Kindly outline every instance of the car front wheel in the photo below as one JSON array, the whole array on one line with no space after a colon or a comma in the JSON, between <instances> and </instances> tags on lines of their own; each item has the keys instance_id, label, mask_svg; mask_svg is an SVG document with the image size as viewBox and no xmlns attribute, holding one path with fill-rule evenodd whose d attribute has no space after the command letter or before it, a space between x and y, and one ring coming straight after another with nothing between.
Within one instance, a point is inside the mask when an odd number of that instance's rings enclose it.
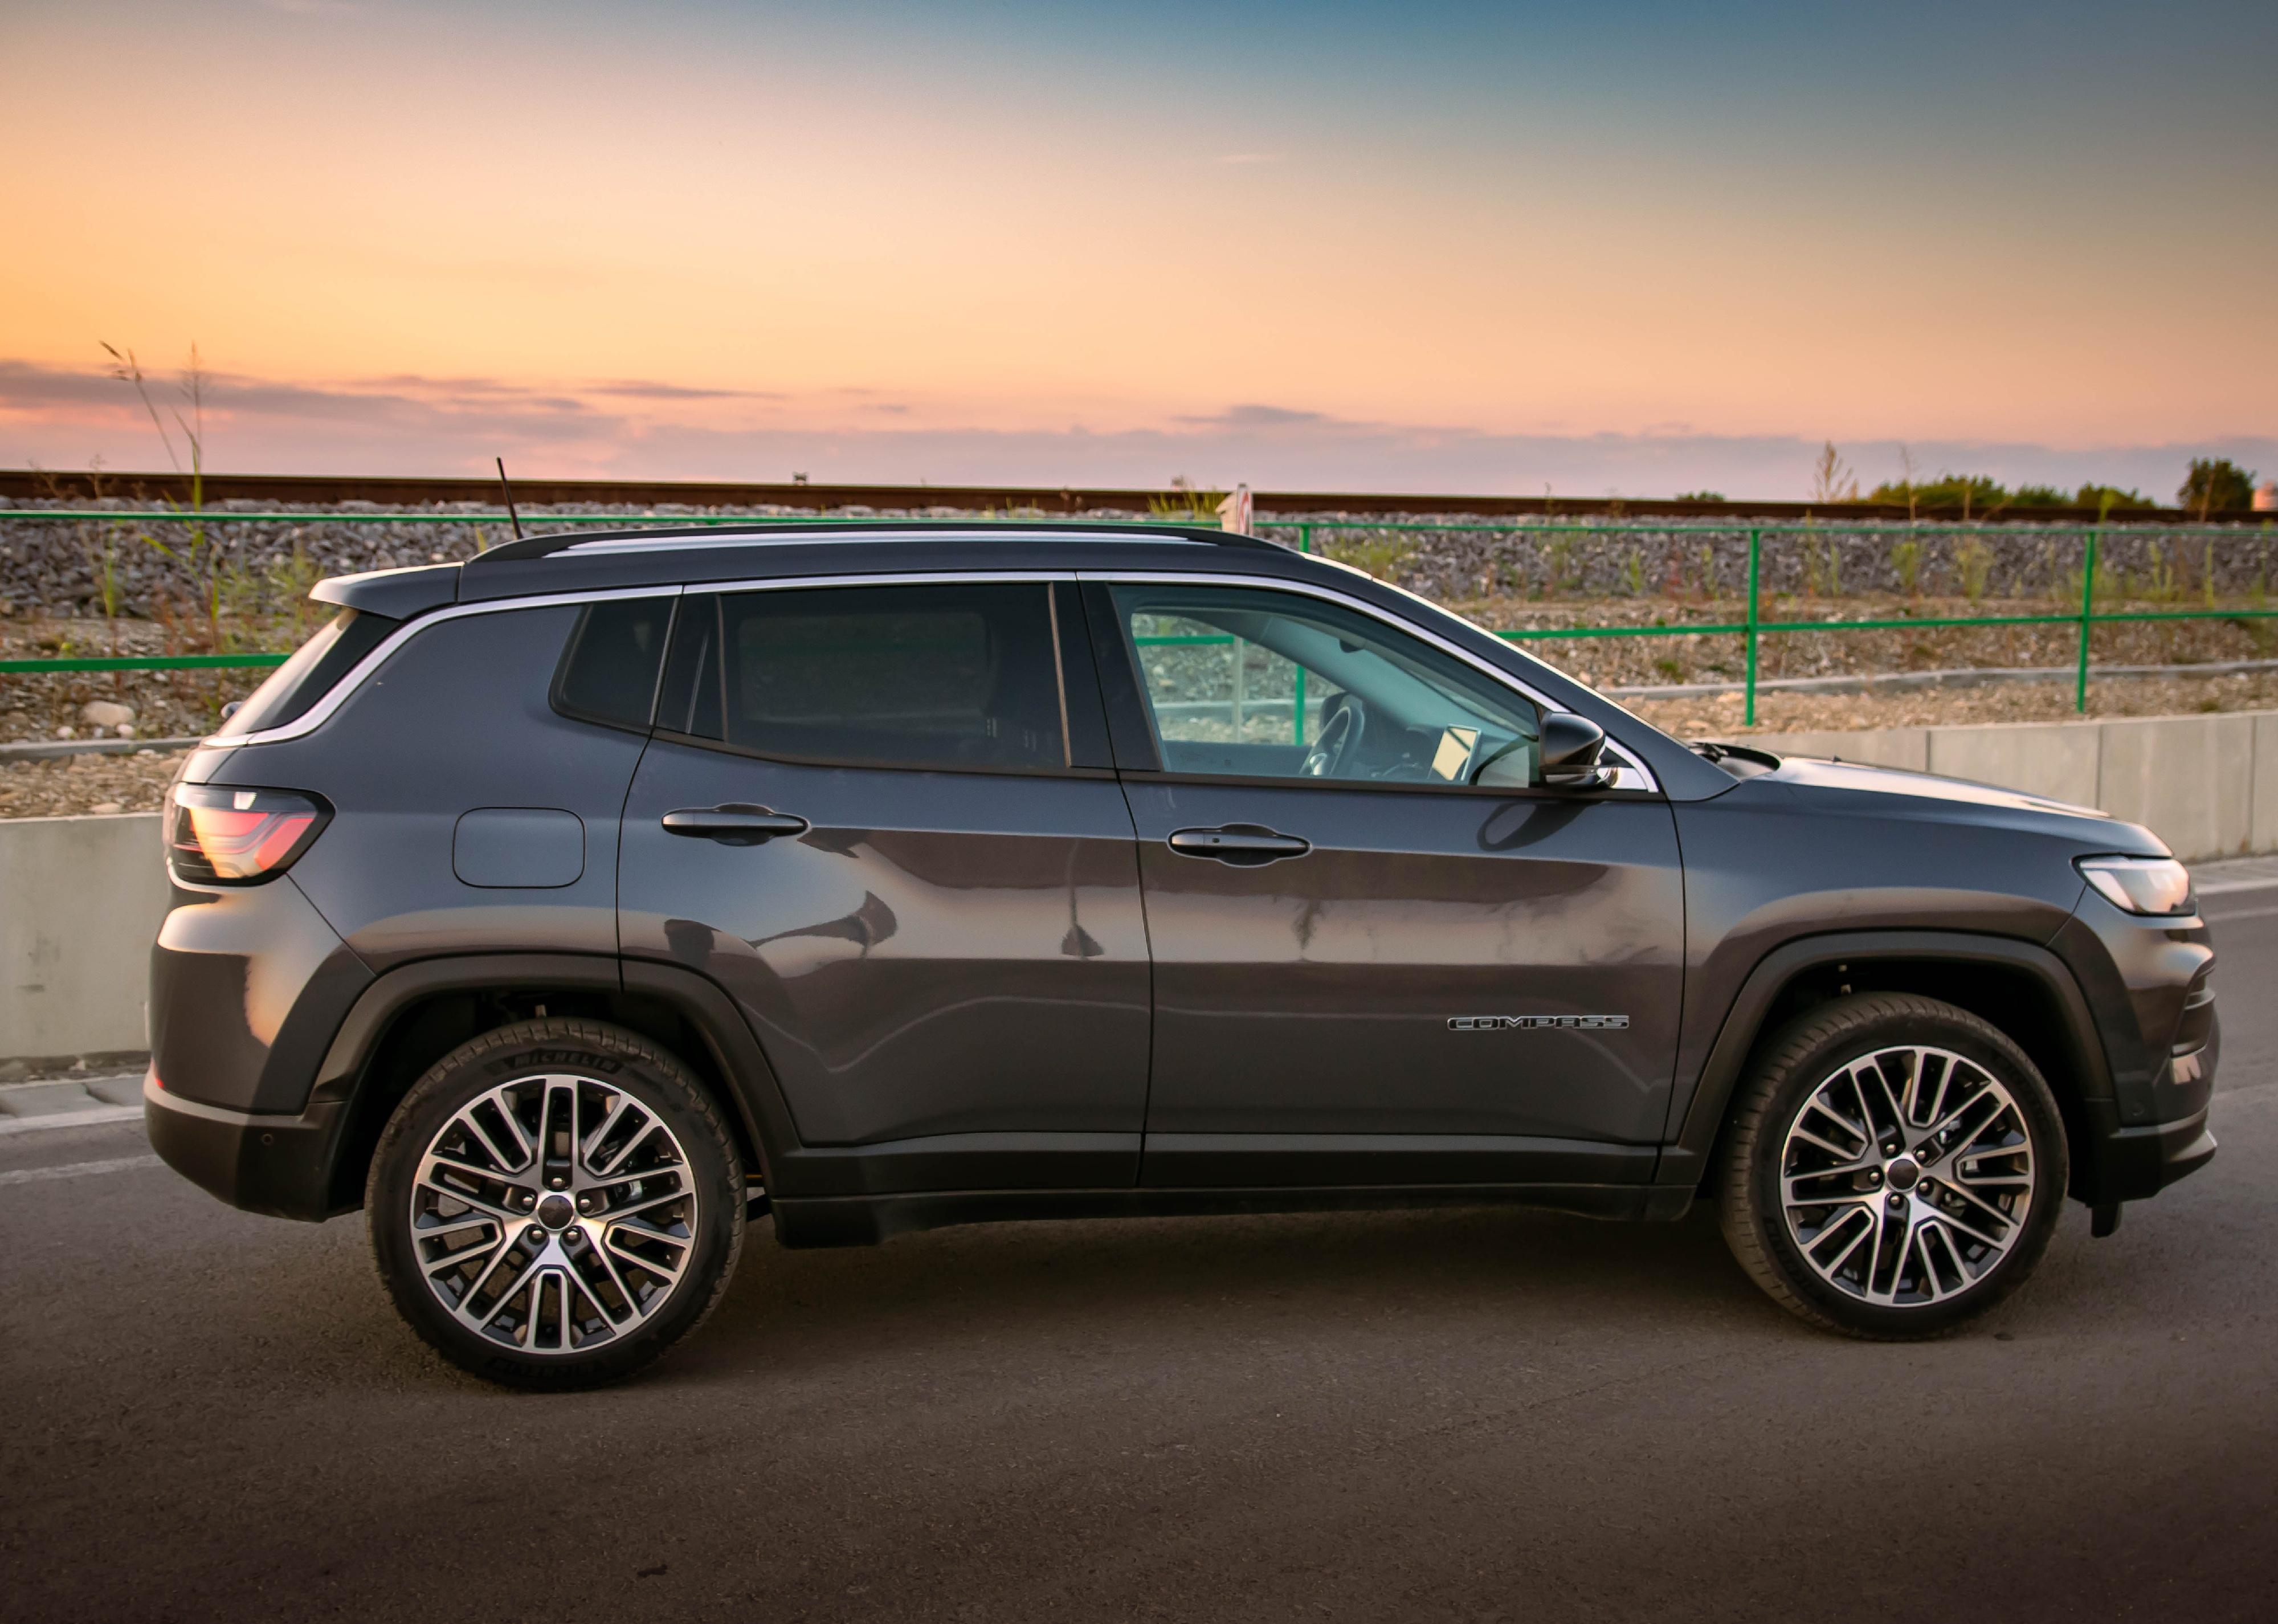
<instances>
[{"instance_id":1,"label":"car front wheel","mask_svg":"<svg viewBox=\"0 0 2278 1624\"><path fill-rule=\"evenodd\" d=\"M649 1362L698 1325L723 1294L741 1246L745 1180L734 1143L711 1099L677 1060L634 1033L599 1023L554 1018L518 1023L478 1037L444 1058L409 1090L384 1130L367 1183L367 1208L375 1262L401 1314L430 1344L470 1372L510 1386L561 1390L613 1381Z\"/></svg>"},{"instance_id":2,"label":"car front wheel","mask_svg":"<svg viewBox=\"0 0 2278 1624\"><path fill-rule=\"evenodd\" d=\"M1983 1019L1942 1001L1909 994L1875 993L1844 998L1810 1009L1773 1038L1742 1085L1725 1149L1719 1199L1724 1230L1737 1259L1761 1288L1793 1314L1823 1328L1858 1337L1894 1339L1938 1335L1986 1311L2024 1282L2047 1246L2068 1182L2067 1146L2058 1107L2037 1069L2013 1041Z\"/></svg>"}]
</instances>

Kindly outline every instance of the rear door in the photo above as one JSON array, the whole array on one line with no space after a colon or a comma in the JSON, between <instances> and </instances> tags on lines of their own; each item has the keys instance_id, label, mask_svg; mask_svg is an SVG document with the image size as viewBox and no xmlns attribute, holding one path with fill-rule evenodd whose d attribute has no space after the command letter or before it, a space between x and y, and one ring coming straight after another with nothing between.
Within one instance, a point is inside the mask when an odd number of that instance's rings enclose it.
<instances>
[{"instance_id":1,"label":"rear door","mask_svg":"<svg viewBox=\"0 0 2278 1624\"><path fill-rule=\"evenodd\" d=\"M835 1147L849 1190L1130 1185L1135 1176L1148 1075L1149 969L1129 814L1113 776L1074 587L1038 578L956 578L690 594L683 601L659 702L659 727L636 776L624 815L621 922L624 954L688 964L725 987L753 1023L805 1146Z\"/></svg>"},{"instance_id":2,"label":"rear door","mask_svg":"<svg viewBox=\"0 0 2278 1624\"><path fill-rule=\"evenodd\" d=\"M1682 876L1670 808L1650 790L1547 791L1533 782L1540 709L1504 680L1356 605L1279 587L1128 579L1086 588L1136 831L1155 966L1154 1063L1143 1182L1150 1185L1647 1182L1670 1087L1682 972Z\"/></svg>"}]
</instances>

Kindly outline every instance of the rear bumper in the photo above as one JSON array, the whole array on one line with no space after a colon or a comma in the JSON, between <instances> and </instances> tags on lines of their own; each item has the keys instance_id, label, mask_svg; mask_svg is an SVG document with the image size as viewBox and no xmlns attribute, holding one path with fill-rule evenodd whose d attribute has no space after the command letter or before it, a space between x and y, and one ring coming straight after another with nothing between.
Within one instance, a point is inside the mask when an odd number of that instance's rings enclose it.
<instances>
[{"instance_id":1,"label":"rear bumper","mask_svg":"<svg viewBox=\"0 0 2278 1624\"><path fill-rule=\"evenodd\" d=\"M324 1054L348 1010L375 978L286 875L262 885L191 891L180 888L151 951L149 1008L154 1062L170 1096L245 1113L290 1113L307 1104Z\"/></svg>"},{"instance_id":2,"label":"rear bumper","mask_svg":"<svg viewBox=\"0 0 2278 1624\"><path fill-rule=\"evenodd\" d=\"M350 1208L335 1207L329 1198L330 1176L348 1110L343 1101L319 1101L298 1115L244 1112L187 1099L162 1087L155 1072L144 1081L145 1128L153 1150L174 1170L229 1205L260 1214L317 1222Z\"/></svg>"}]
</instances>

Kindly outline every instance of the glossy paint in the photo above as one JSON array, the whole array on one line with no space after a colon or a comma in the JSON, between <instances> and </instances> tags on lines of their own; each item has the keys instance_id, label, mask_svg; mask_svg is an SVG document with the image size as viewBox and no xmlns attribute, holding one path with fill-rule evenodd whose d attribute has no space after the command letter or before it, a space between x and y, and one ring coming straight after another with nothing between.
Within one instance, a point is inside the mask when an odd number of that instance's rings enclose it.
<instances>
[{"instance_id":1,"label":"glossy paint","mask_svg":"<svg viewBox=\"0 0 2278 1624\"><path fill-rule=\"evenodd\" d=\"M785 763L661 738L645 756L625 808L623 862L624 953L695 969L727 990L753 1024L805 1144L830 1145L1013 1131L1120 1136L1112 1153L1132 1171L1143 1122L1149 1040L1149 962L1130 820L1113 776L899 771ZM741 846L666 831L665 813L730 803L758 805L808 820L807 832Z\"/></svg>"},{"instance_id":2,"label":"glossy paint","mask_svg":"<svg viewBox=\"0 0 2278 1624\"><path fill-rule=\"evenodd\" d=\"M2121 1121L2130 1125L2174 1120L2205 1108L2212 1094L2213 1064L2176 1066L2175 1051L2192 984L2216 961L2210 930L2198 915L2154 921L2126 914L2091 888L2051 944L2075 968L2102 1019Z\"/></svg>"},{"instance_id":3,"label":"glossy paint","mask_svg":"<svg viewBox=\"0 0 2278 1624\"><path fill-rule=\"evenodd\" d=\"M1746 779L1724 797L1672 808L1685 854L1687 977L1671 1123L1682 1118L1695 1079L1745 978L1774 948L1814 933L1894 929L1972 932L2045 945L2057 933L2086 888L2069 860L2082 850L2120 849L2142 834L2099 817L2033 809L2021 797L1953 793L1965 787L1914 774L1797 761L1771 774Z\"/></svg>"},{"instance_id":4,"label":"glossy paint","mask_svg":"<svg viewBox=\"0 0 2278 1624\"><path fill-rule=\"evenodd\" d=\"M290 872L324 919L373 972L421 958L457 952L577 952L612 955L617 951L615 852L618 820L645 736L572 720L553 710L548 690L578 609L560 604L445 619L406 640L323 724L303 736L231 750L210 767L211 783L319 789L336 807L335 820ZM454 863L462 818L510 808L553 831L555 862L524 871L477 866L470 885ZM582 860L572 878L557 846L572 820L582 830Z\"/></svg>"},{"instance_id":5,"label":"glossy paint","mask_svg":"<svg viewBox=\"0 0 2278 1624\"><path fill-rule=\"evenodd\" d=\"M1149 1134L1346 1134L1510 1135L1647 1144L1657 1139L1666 1112L1683 976L1683 883L1670 807L1651 798L1517 798L1460 790L1357 789L1325 783L1149 781L1130 774L1126 782L1136 827L1156 970L1156 1034ZM1311 843L1307 854L1255 867L1179 854L1166 841L1175 829L1260 823ZM1621 1029L1450 1030L1452 1019L1490 1015L1619 1015Z\"/></svg>"},{"instance_id":6,"label":"glossy paint","mask_svg":"<svg viewBox=\"0 0 2278 1624\"><path fill-rule=\"evenodd\" d=\"M782 1169L785 1238L873 1238L897 1224L1066 1212L1449 1199L1451 1191L1640 1215L1682 1211L1758 1028L1786 983L1845 952L2016 968L2055 989L2076 1164L2132 1199L2204 1161L2213 1042L2180 1068L2168 1050L2210 948L2198 920L2133 920L2086 892L2075 855L2160 850L2149 832L2078 808L1919 775L1797 760L1755 773L1721 768L1522 653L1391 587L1270 547L1162 536L903 535L885 532L512 555L353 592L452 601L414 622L377 666L297 732L194 755L186 778L321 793L338 816L284 881L223 896L185 893L153 956L159 1067L181 1073L166 1145L195 1142L208 1184L241 1205L317 1217L302 1193L356 1188L357 1168L271 1163L342 1155L355 1138L309 1122L257 1156L229 1148L268 1113L352 1111L386 1023L342 1014L406 977L445 992L457 964L530 965L466 982L543 995L549 962L585 997L618 990L702 1031L767 1164ZM1071 637L1068 693L1105 706L1070 734L1082 766L1051 773L904 771L797 763L561 716L547 694L577 606L517 604L517 596L816 577L898 579L944 570L1054 572L1062 624L1086 617L1070 578L1157 571L1304 583L1408 623L1598 725L1655 775L1658 793L1368 787L1165 775L1131 723L1128 673L1093 669ZM1305 854L1253 867L1172 852L1170 833L1237 823L1302 837ZM806 821L801 831L740 846L666 831L667 812L760 806ZM1626 1015L1627 1028L1449 1030L1450 1017Z\"/></svg>"},{"instance_id":7,"label":"glossy paint","mask_svg":"<svg viewBox=\"0 0 2278 1624\"><path fill-rule=\"evenodd\" d=\"M178 888L152 951L150 1020L153 1068L166 1087L184 1099L243 1111L297 1111L309 1095L317 1061L348 1008L373 979L372 972L325 922L288 874L254 886Z\"/></svg>"}]
</instances>

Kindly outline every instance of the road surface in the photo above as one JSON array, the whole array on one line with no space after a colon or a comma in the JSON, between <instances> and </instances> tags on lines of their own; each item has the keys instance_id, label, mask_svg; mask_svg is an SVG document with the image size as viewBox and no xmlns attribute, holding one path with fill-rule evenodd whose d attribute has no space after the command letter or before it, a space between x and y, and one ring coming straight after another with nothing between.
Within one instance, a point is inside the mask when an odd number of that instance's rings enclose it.
<instances>
[{"instance_id":1,"label":"road surface","mask_svg":"<svg viewBox=\"0 0 2278 1624\"><path fill-rule=\"evenodd\" d=\"M11 1134L0 1151L0 1618L10 1620L1541 1620L2271 1619L2278 1600L2278 888L2215 900L2224 1050L2214 1162L2095 1243L2074 1205L2035 1283L1979 1327L1941 1344L1860 1345L1810 1331L1764 1300L1730 1260L1706 1211L1677 1226L1619 1226L1504 1210L1002 1225L902 1237L878 1250L784 1252L757 1227L730 1297L695 1341L627 1387L554 1398L498 1392L443 1367L398 1323L372 1274L360 1220L302 1227L232 1212L150 1161L132 1122Z\"/></svg>"}]
</instances>

